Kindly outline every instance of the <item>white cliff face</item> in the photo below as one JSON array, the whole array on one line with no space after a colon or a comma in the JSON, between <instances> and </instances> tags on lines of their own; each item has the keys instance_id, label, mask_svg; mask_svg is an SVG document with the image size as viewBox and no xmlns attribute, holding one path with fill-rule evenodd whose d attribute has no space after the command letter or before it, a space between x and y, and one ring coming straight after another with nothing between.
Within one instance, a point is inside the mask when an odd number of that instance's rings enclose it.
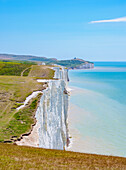
<instances>
[{"instance_id":1,"label":"white cliff face","mask_svg":"<svg viewBox=\"0 0 126 170\"><path fill-rule=\"evenodd\" d=\"M66 84L69 80L68 79L68 69L67 69L63 67L56 67L54 68L55 72L54 78L61 79L65 81Z\"/></svg>"},{"instance_id":2,"label":"white cliff face","mask_svg":"<svg viewBox=\"0 0 126 170\"><path fill-rule=\"evenodd\" d=\"M37 124L39 124L39 147L51 149L59 149L63 150L66 147L68 139L67 119L68 103L68 95L66 89L66 87L68 79L68 75L67 68L66 70L63 66L62 68L56 67L55 69L54 67L55 73L54 79L55 78L59 79L57 80L50 80L48 83L48 88L43 91L43 94L40 100L40 103L36 113Z\"/></svg>"},{"instance_id":3,"label":"white cliff face","mask_svg":"<svg viewBox=\"0 0 126 170\"><path fill-rule=\"evenodd\" d=\"M85 64L77 66L73 68L69 68L72 69L93 69L94 67L94 63L90 63L86 62Z\"/></svg>"}]
</instances>

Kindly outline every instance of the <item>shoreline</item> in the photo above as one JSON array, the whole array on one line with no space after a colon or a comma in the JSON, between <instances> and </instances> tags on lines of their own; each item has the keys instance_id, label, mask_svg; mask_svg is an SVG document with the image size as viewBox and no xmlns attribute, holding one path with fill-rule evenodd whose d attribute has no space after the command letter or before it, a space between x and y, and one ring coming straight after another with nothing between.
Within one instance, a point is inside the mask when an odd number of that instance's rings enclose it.
<instances>
[{"instance_id":1,"label":"shoreline","mask_svg":"<svg viewBox=\"0 0 126 170\"><path fill-rule=\"evenodd\" d=\"M70 139L70 143L69 147L66 148L67 151L71 151L76 152L94 154L100 155L113 156L126 157L125 154L121 153L121 151L110 141L103 138L91 133L94 131L92 123L93 123L92 120L97 120L95 116L97 116L91 112L89 112L84 108L86 107L82 108L75 104L75 100L73 104L71 100L69 103L68 122L68 126ZM89 95L89 99L90 98L95 95L97 95L95 97L100 99L102 96L101 97L100 93L96 93L92 91L71 86L70 88L72 89L70 97L71 95L71 99L73 95L74 100L76 97L76 95L79 96L83 94L85 97ZM88 121L90 122L92 126L87 129L88 126L86 124L84 127L84 124ZM95 105L95 102L92 101L94 105ZM95 98L92 98L92 100L95 100ZM84 132L83 130L88 130Z\"/></svg>"},{"instance_id":2,"label":"shoreline","mask_svg":"<svg viewBox=\"0 0 126 170\"><path fill-rule=\"evenodd\" d=\"M29 132L21 135L21 136L18 141L17 139L14 143L21 146L25 146L38 147L39 145L39 138L38 131L39 125L36 118L36 112L38 108L40 102L40 98L37 103L37 107L35 111L33 116L34 120L34 124L31 125L31 128ZM42 97L43 93L44 88L43 90L34 92L29 96L27 97L22 108L26 106L24 105L27 105L30 100L38 96L38 94L42 93L41 94ZM18 111L20 108L19 106L19 108Z\"/></svg>"},{"instance_id":3,"label":"shoreline","mask_svg":"<svg viewBox=\"0 0 126 170\"><path fill-rule=\"evenodd\" d=\"M20 146L26 146L35 147L39 147L39 143L38 130L39 127L37 121L36 122L36 124L32 127L31 132L30 134L26 136L22 136L22 139L20 141L16 141L15 143ZM34 119L36 120L36 118Z\"/></svg>"},{"instance_id":4,"label":"shoreline","mask_svg":"<svg viewBox=\"0 0 126 170\"><path fill-rule=\"evenodd\" d=\"M124 157L125 159L125 156L118 155L116 154L110 154L93 151L92 150L96 145L95 141L91 149L89 144L89 147L87 143L91 141L88 139L84 140L81 135L80 132L72 125L76 124L77 119L77 115L76 113L82 112L84 111L80 108L76 106L70 102L69 104L68 115L68 129L69 139L70 143L69 143L68 147L65 148L66 151L69 151L81 153L95 154L100 155L113 156ZM38 130L39 126L37 121L35 117L36 123L33 127L30 134L27 136L23 136L23 138L19 141L15 142L17 145L24 146L38 147L39 149L39 143ZM79 88L73 87L69 87L68 85L67 89L68 93L70 93L71 96L77 93L78 93ZM86 114L86 113L87 112L83 113ZM98 143L97 147L99 145Z\"/></svg>"},{"instance_id":5,"label":"shoreline","mask_svg":"<svg viewBox=\"0 0 126 170\"><path fill-rule=\"evenodd\" d=\"M39 147L39 134L38 130L40 125L39 124L36 118L36 114L40 101L39 99L37 106L34 117L34 122L35 122L32 126L31 124L31 129L29 133L23 134L21 136L19 141L17 141L19 140L15 141L15 145L16 144L20 146L26 146L35 147ZM45 90L45 89L49 87L46 84L49 80L45 79L38 79L37 82L44 83L46 83L42 86L46 87L46 88L41 90L42 91L36 91L32 93L32 94L28 96L21 106L16 109L19 110L26 106L30 100L34 98L39 94L41 94L41 95L40 99L41 98L43 94L43 90Z\"/></svg>"},{"instance_id":6,"label":"shoreline","mask_svg":"<svg viewBox=\"0 0 126 170\"><path fill-rule=\"evenodd\" d=\"M104 155L123 156L119 154L114 146L109 147L109 141L104 141L104 138L96 138L96 136L94 135L90 136L87 131L87 135L85 135L82 131L84 124L82 124L82 122L86 117L90 121L91 118L95 118L89 116L94 116L96 115L92 115L92 113L85 110L85 106L84 108L81 108L75 104L72 104L69 98L68 116L67 120L68 132L69 140L70 142L67 148L67 143L65 149L67 151L71 151L84 153L97 154ZM94 103L93 100L95 100L95 97L102 97L96 93L92 91L84 89L79 88L77 87L73 87L67 86L66 90L71 97L75 95L82 95L80 94L86 95L92 99L93 104L95 105L95 101ZM39 145L36 139L38 139L39 138L35 135L39 135L38 134L37 128L39 128L37 125L37 121L35 126L34 126L32 131L30 135L26 137L22 137L24 138L18 143L17 141L17 144L22 145L37 147L39 147ZM81 121L81 131L79 131L75 124L80 124L80 119ZM43 83L44 82L48 80L46 80L42 80ZM36 80L40 82L41 82L41 80ZM87 130L91 131L93 130L89 129Z\"/></svg>"}]
</instances>

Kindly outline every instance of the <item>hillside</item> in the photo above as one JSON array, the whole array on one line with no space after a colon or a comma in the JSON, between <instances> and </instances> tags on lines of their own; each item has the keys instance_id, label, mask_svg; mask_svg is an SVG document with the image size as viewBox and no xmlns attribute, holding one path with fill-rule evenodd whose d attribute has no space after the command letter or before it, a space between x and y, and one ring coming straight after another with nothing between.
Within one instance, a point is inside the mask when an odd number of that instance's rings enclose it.
<instances>
[{"instance_id":1,"label":"hillside","mask_svg":"<svg viewBox=\"0 0 126 170\"><path fill-rule=\"evenodd\" d=\"M17 169L15 170L22 169L26 170L31 169L70 169L97 170L125 170L126 168L126 158L116 157L110 156L106 156L91 154L77 153L65 151L54 150L50 150L38 148L29 147L19 146L8 144L0 144L0 152L1 150L0 159L0 169Z\"/></svg>"},{"instance_id":2,"label":"hillside","mask_svg":"<svg viewBox=\"0 0 126 170\"><path fill-rule=\"evenodd\" d=\"M0 60L0 75L9 75L20 76L22 72L23 71L24 71L29 68L29 71L27 71L27 74L24 72L26 75L27 76L30 70L32 65L36 65L37 64L33 62L21 61L3 60L4 61Z\"/></svg>"},{"instance_id":3,"label":"hillside","mask_svg":"<svg viewBox=\"0 0 126 170\"><path fill-rule=\"evenodd\" d=\"M34 124L34 114L36 110L38 99L39 101L39 95L33 100L28 103L26 107L22 110L17 111L16 108L22 105L26 98L27 97L35 91L40 91L44 89L44 83L38 83L36 80L37 77L52 79L54 75L54 71L47 66L37 65L35 65L35 63L28 62L6 61L0 61L0 142L5 142L7 141L12 142L18 138L24 133L29 132L31 129L31 125ZM15 139L12 139L12 136L16 136Z\"/></svg>"},{"instance_id":4,"label":"hillside","mask_svg":"<svg viewBox=\"0 0 126 170\"><path fill-rule=\"evenodd\" d=\"M78 58L76 58L69 60L57 60L56 58L52 58L40 57L29 55L21 55L5 54L0 54L0 59L3 60L17 60L32 61L43 62L47 65L55 64L64 66L70 68L68 69L79 68L81 66L85 65L88 63L94 64L88 61L83 60Z\"/></svg>"}]
</instances>

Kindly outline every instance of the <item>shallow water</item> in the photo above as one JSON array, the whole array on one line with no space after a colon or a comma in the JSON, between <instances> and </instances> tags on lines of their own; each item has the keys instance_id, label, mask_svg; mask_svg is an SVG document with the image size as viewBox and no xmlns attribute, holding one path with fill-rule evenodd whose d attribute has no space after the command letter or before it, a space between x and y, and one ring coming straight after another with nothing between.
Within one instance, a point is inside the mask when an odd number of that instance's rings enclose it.
<instances>
[{"instance_id":1,"label":"shallow water","mask_svg":"<svg viewBox=\"0 0 126 170\"><path fill-rule=\"evenodd\" d=\"M89 70L73 70L69 71L70 82L68 86L75 88L75 92L72 92L70 99L70 103L78 110L74 114L75 119L71 123L72 128L77 131L81 139L80 150L84 152L103 154L111 155L124 156L126 157L126 63L108 63L95 63L96 66L95 69ZM68 116L72 116L72 114Z\"/></svg>"}]
</instances>

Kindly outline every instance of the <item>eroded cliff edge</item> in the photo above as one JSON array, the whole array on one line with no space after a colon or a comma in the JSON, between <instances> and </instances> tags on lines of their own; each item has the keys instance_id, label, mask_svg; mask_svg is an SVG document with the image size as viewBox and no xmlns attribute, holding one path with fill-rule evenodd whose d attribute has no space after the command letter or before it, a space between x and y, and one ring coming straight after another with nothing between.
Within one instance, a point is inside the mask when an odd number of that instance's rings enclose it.
<instances>
[{"instance_id":1,"label":"eroded cliff edge","mask_svg":"<svg viewBox=\"0 0 126 170\"><path fill-rule=\"evenodd\" d=\"M55 80L39 80L37 81L42 82L47 81L48 85L48 87L44 90L39 103L35 116L37 121L35 126L34 126L33 130L29 136L23 138L21 141L17 142L18 145L26 145L44 148L53 149L58 149L62 150L65 149L69 142L68 131L67 121L68 105L68 93L66 89L68 81L68 71L66 68L62 67L57 67L53 68L55 71L55 77L54 75Z\"/></svg>"},{"instance_id":2,"label":"eroded cliff edge","mask_svg":"<svg viewBox=\"0 0 126 170\"><path fill-rule=\"evenodd\" d=\"M39 134L39 147L51 149L63 149L66 147L68 139L67 119L68 105L68 95L66 89L68 78L68 74L67 69L66 69L63 67L56 67L55 69L54 67L55 73L54 79L55 78L58 80L49 80L48 85L48 86L43 92L43 94L40 100L40 103L36 113L36 117L37 123L39 126L38 132Z\"/></svg>"}]
</instances>

